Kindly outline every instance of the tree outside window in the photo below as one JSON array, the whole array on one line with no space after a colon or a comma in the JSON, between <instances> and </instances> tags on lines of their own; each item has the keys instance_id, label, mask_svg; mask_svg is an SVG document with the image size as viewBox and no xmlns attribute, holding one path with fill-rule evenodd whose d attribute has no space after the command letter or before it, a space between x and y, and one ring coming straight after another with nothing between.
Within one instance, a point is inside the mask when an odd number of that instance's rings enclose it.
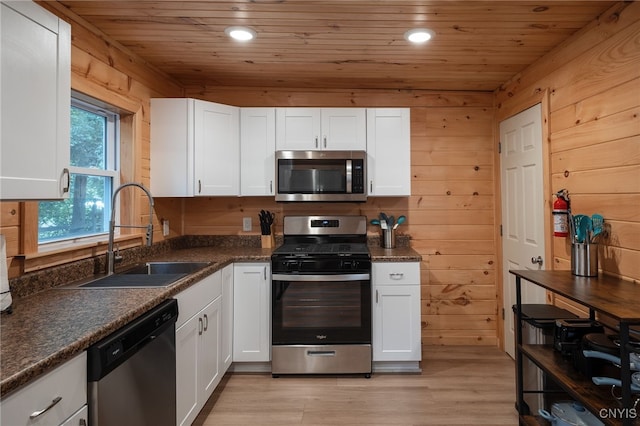
<instances>
[{"instance_id":1,"label":"tree outside window","mask_svg":"<svg viewBox=\"0 0 640 426\"><path fill-rule=\"evenodd\" d=\"M111 196L113 188L117 186L118 175L116 165L118 115L101 109L96 106L74 99L71 108L71 168L70 197L62 201L48 201L39 203L38 239L40 243L79 238L108 233L108 224L111 211Z\"/></svg>"}]
</instances>

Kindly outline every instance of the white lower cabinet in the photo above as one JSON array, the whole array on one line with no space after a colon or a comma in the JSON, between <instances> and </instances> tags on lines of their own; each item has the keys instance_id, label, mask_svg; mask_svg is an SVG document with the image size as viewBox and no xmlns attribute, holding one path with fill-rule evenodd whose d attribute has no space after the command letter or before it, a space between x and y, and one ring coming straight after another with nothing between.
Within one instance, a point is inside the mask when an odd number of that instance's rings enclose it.
<instances>
[{"instance_id":1,"label":"white lower cabinet","mask_svg":"<svg viewBox=\"0 0 640 426\"><path fill-rule=\"evenodd\" d=\"M82 420L87 424L87 361L86 352L84 352L50 372L3 398L0 409L0 424L13 426L32 425L80 425ZM36 416L32 420L31 416Z\"/></svg>"},{"instance_id":2,"label":"white lower cabinet","mask_svg":"<svg viewBox=\"0 0 640 426\"><path fill-rule=\"evenodd\" d=\"M266 362L270 361L271 286L271 271L269 262L261 262L257 263L234 263L234 311L233 320L234 324L233 347L233 362Z\"/></svg>"},{"instance_id":3,"label":"white lower cabinet","mask_svg":"<svg viewBox=\"0 0 640 426\"><path fill-rule=\"evenodd\" d=\"M176 397L177 425L190 425L211 395L224 374L221 356L222 314L222 272L218 271L175 296L178 301L179 315L176 327Z\"/></svg>"},{"instance_id":4,"label":"white lower cabinet","mask_svg":"<svg viewBox=\"0 0 640 426\"><path fill-rule=\"evenodd\" d=\"M420 272L419 262L374 262L372 266L373 284L373 334L372 338L373 354L373 361L421 361Z\"/></svg>"},{"instance_id":5,"label":"white lower cabinet","mask_svg":"<svg viewBox=\"0 0 640 426\"><path fill-rule=\"evenodd\" d=\"M234 270L233 263L222 269L222 324L221 349L222 373L226 372L231 365L233 360L233 306Z\"/></svg>"},{"instance_id":6,"label":"white lower cabinet","mask_svg":"<svg viewBox=\"0 0 640 426\"><path fill-rule=\"evenodd\" d=\"M85 405L68 419L60 426L88 426L88 409L87 405Z\"/></svg>"}]
</instances>

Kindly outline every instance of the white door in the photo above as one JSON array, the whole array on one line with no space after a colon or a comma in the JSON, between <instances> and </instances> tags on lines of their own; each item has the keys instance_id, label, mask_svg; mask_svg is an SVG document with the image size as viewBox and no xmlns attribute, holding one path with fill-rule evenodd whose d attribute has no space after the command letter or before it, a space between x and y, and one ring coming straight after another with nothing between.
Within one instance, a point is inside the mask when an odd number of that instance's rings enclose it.
<instances>
[{"instance_id":1,"label":"white door","mask_svg":"<svg viewBox=\"0 0 640 426\"><path fill-rule=\"evenodd\" d=\"M514 356L514 318L512 307L516 303L515 277L508 271L514 269L545 269L544 256L544 210L541 105L538 104L500 123L502 206L502 220L503 294L505 318L504 322L505 350L509 355ZM522 303L545 303L545 293L544 288L522 281ZM542 259L541 263L534 263L534 259Z\"/></svg>"}]
</instances>

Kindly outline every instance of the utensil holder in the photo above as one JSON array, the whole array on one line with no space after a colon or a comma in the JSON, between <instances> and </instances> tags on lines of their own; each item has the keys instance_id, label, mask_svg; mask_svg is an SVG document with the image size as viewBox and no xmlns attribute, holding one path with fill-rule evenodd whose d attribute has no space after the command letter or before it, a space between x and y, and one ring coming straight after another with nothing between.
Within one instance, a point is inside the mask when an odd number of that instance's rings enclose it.
<instances>
[{"instance_id":1,"label":"utensil holder","mask_svg":"<svg viewBox=\"0 0 640 426\"><path fill-rule=\"evenodd\" d=\"M393 229L392 229L382 229L382 233L381 244L383 248L396 248L395 233Z\"/></svg>"},{"instance_id":2,"label":"utensil holder","mask_svg":"<svg viewBox=\"0 0 640 426\"><path fill-rule=\"evenodd\" d=\"M273 248L275 245L275 239L273 234L268 234L270 235L261 235L261 247L264 248Z\"/></svg>"},{"instance_id":3,"label":"utensil holder","mask_svg":"<svg viewBox=\"0 0 640 426\"><path fill-rule=\"evenodd\" d=\"M576 243L572 243L571 262L571 266L572 274L577 276L594 277L598 275L598 244Z\"/></svg>"}]
</instances>

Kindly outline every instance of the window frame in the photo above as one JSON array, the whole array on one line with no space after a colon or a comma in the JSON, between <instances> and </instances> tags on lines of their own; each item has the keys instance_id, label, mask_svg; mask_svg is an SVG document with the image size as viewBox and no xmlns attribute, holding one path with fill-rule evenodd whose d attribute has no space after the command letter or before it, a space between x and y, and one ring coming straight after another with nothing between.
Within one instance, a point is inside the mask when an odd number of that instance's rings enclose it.
<instances>
[{"instance_id":1,"label":"window frame","mask_svg":"<svg viewBox=\"0 0 640 426\"><path fill-rule=\"evenodd\" d=\"M105 134L106 138L105 157L105 169L89 168L69 165L69 174L103 177L111 178L111 184L110 193L105 201L106 218L105 220L107 227L106 231L89 235L79 236L71 236L51 241L40 241L39 231L36 232L38 251L47 251L68 248L78 245L105 241L109 232L108 223L111 216L111 209L115 209L116 218L120 213L120 204L112 205L113 192L120 186L120 168L121 136L120 113L117 108L107 105L101 101L76 92L72 91L70 107L82 109L106 118L106 125ZM40 218L38 213L38 224Z\"/></svg>"}]
</instances>

